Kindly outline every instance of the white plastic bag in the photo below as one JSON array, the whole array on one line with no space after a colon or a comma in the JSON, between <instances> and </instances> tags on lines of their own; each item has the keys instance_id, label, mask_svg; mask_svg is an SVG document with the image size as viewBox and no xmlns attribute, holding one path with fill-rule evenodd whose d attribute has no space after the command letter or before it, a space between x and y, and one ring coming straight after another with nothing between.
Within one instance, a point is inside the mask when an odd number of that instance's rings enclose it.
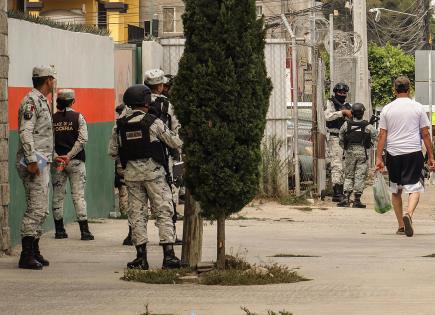
<instances>
[{"instance_id":1,"label":"white plastic bag","mask_svg":"<svg viewBox=\"0 0 435 315\"><path fill-rule=\"evenodd\" d=\"M376 171L375 173L375 177L373 186L373 190L375 203L375 211L381 214L385 213L392 209L392 206L390 197L390 193L388 189L387 185L383 176L380 172Z\"/></svg>"}]
</instances>

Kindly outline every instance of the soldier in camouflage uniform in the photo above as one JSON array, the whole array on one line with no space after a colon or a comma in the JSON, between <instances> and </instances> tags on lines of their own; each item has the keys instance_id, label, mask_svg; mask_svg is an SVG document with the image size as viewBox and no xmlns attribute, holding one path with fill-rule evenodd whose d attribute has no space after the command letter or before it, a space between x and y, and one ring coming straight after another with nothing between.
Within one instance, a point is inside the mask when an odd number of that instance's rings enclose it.
<instances>
[{"instance_id":1,"label":"soldier in camouflage uniform","mask_svg":"<svg viewBox=\"0 0 435 315\"><path fill-rule=\"evenodd\" d=\"M165 86L169 82L169 78L167 78L162 70L158 69L153 69L145 72L144 77L144 84L148 86L151 90L151 99L152 103L150 107L152 109L152 113L160 118L168 127L172 131L178 135L178 132L181 126L175 115L173 107L168 98L164 93L165 91ZM179 200L178 198L180 189L174 184L173 171L173 167L174 163L181 160L180 150L168 148L169 158L168 165L169 177L171 184L171 190L173 198L174 208L178 204ZM173 217L174 229L177 219L177 212L174 210L174 219ZM182 241L176 236L175 245L181 245Z\"/></svg>"},{"instance_id":2,"label":"soldier in camouflage uniform","mask_svg":"<svg viewBox=\"0 0 435 315\"><path fill-rule=\"evenodd\" d=\"M125 183L124 176L124 171L119 160L115 161L115 181L114 185L118 192L118 200L119 210L122 216L128 216L128 192L127 187ZM116 107L115 111L116 115L116 120L118 120L121 116L125 115L126 111L130 110L125 104L121 104ZM133 244L131 237L132 233L129 225L129 231L126 237L123 241L122 245L128 246L132 246Z\"/></svg>"},{"instance_id":3,"label":"soldier in camouflage uniform","mask_svg":"<svg viewBox=\"0 0 435 315\"><path fill-rule=\"evenodd\" d=\"M66 192L66 183L69 178L71 189L71 193L75 210L81 233L81 240L93 240L94 237L89 230L87 216L87 206L85 198L86 177L85 158L85 152L84 147L88 140L87 124L82 114L75 111L71 108L75 101L75 94L74 90L67 89L58 91L57 104L58 111L53 115L53 121L55 145L55 150L54 155L56 163L52 166L52 175L53 193L52 206L55 225L55 239L61 239L69 237L65 230L63 221L64 213L64 200Z\"/></svg>"},{"instance_id":4,"label":"soldier in camouflage uniform","mask_svg":"<svg viewBox=\"0 0 435 315\"><path fill-rule=\"evenodd\" d=\"M180 267L180 261L175 255L173 247L175 239L175 233L172 221L174 210L172 203L172 197L170 188L165 178L166 174L163 164L165 159L163 147L165 145L176 149L181 147L182 143L178 136L166 127L162 121L155 116L147 113L151 102L151 91L144 85L136 85L127 89L124 95L124 103L132 108L132 111L119 118L113 131L108 150L109 155L115 159L119 159L125 169L124 176L128 191L129 199L129 208L128 213L129 223L132 229L132 239L137 251L136 259L127 264L127 268L139 268L145 270L149 268L147 258L146 245L148 241L147 234L148 209L147 204L149 199L154 210L164 256L162 268L167 269Z\"/></svg>"},{"instance_id":5,"label":"soldier in camouflage uniform","mask_svg":"<svg viewBox=\"0 0 435 315\"><path fill-rule=\"evenodd\" d=\"M344 167L344 192L345 196L337 205L340 207L350 207L350 197L353 191L354 195L353 208L364 208L367 206L361 203L361 196L365 187L365 182L368 171L368 155L367 151L373 146L377 135L376 129L367 121L363 119L365 108L363 104L357 103L352 105L352 111L353 119L345 122L340 130L339 138L340 140L340 145L344 150L345 154Z\"/></svg>"},{"instance_id":6,"label":"soldier in camouflage uniform","mask_svg":"<svg viewBox=\"0 0 435 315\"><path fill-rule=\"evenodd\" d=\"M18 114L18 126L19 142L16 167L25 189L27 207L23 217L21 229L22 243L22 250L19 262L19 268L40 270L44 266L48 266L49 262L41 255L39 248L39 239L42 234L42 226L49 212L49 169L53 154L53 135L51 111L46 97L52 92L54 86L55 72L51 67L44 66L33 68L32 79L34 88L26 95L21 103Z\"/></svg>"},{"instance_id":7,"label":"soldier in camouflage uniform","mask_svg":"<svg viewBox=\"0 0 435 315\"><path fill-rule=\"evenodd\" d=\"M343 183L344 179L343 174L343 163L342 159L343 153L342 149L339 144L339 131L345 121L345 117L350 118L352 117L350 105L346 103L346 99L349 88L345 83L339 83L333 88L334 94L327 102L325 111L324 111L328 136L327 144L328 146L328 154L331 166L331 179L334 192L332 200L333 202L337 202L341 200L343 196Z\"/></svg>"}]
</instances>

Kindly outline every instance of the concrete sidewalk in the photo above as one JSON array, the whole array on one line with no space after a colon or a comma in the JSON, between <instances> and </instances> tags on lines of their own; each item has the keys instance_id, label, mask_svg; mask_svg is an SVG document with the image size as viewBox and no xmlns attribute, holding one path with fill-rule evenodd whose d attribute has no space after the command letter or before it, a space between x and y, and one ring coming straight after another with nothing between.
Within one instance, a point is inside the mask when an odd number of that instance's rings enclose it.
<instances>
[{"instance_id":1,"label":"concrete sidewalk","mask_svg":"<svg viewBox=\"0 0 435 315\"><path fill-rule=\"evenodd\" d=\"M276 311L284 309L296 315L357 314L435 314L435 258L421 257L435 252L435 189L432 185L424 195L414 218L415 234L413 238L394 235L397 228L393 212L381 215L374 212L369 199L369 209L350 209L329 208L327 203L308 208L283 206L275 203L254 204L240 212L241 220L227 220L227 253L246 253L248 260L255 263L278 262L298 269L299 273L313 281L279 285L239 287L230 287L187 285L152 285L120 281L125 264L134 257L134 247L120 246L127 230L127 222L123 220L106 220L100 224L91 224L91 229L96 237L95 241L85 242L79 240L78 226L74 224L66 226L70 237L66 240L55 240L52 232L45 234L41 242L42 251L51 264L42 271L27 271L17 269L18 257L0 257L0 314L140 314L145 312L145 305L149 304L152 313L191 315L193 310L197 315L242 315L241 306L246 306L253 312L265 314L268 308ZM212 260L215 256L216 225L207 224L204 228L203 260ZM149 227L151 243L149 257L151 267L160 268L162 255L155 226L150 222ZM306 258L273 258L269 256L282 253L321 256ZM364 197L371 196L370 189Z\"/></svg>"}]
</instances>

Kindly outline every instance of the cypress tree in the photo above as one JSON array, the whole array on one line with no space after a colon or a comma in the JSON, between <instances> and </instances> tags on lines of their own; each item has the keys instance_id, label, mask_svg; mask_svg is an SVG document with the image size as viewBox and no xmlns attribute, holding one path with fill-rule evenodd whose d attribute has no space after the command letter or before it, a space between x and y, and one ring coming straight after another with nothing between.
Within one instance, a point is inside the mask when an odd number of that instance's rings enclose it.
<instances>
[{"instance_id":1,"label":"cypress tree","mask_svg":"<svg viewBox=\"0 0 435 315\"><path fill-rule=\"evenodd\" d=\"M257 19L255 4L255 0L185 0L186 9L183 18L186 41L184 54L180 61L179 69L172 92L172 98L176 106L176 114L182 126L180 133L184 143L183 150L186 156L186 185L195 199L199 201L203 210L202 215L209 219L218 219L218 266L224 269L225 249L225 240L224 235L225 217L242 209L257 193L259 178L259 166L261 159L261 141L263 136L272 85L268 77L264 60L265 34L262 19Z\"/></svg>"}]
</instances>

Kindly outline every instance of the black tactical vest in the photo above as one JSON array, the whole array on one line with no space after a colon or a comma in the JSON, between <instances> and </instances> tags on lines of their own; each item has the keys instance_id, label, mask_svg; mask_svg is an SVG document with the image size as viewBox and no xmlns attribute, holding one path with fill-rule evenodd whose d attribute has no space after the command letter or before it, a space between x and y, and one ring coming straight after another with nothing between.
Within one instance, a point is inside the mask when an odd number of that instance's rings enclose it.
<instances>
[{"instance_id":1,"label":"black tactical vest","mask_svg":"<svg viewBox=\"0 0 435 315\"><path fill-rule=\"evenodd\" d=\"M332 121L326 121L326 127L329 129L340 129L346 120L344 117L340 117ZM336 111L340 111L346 109L350 110L351 108L349 104L348 103L342 104L337 100L336 101L335 97L331 97L330 101L332 102L334 106Z\"/></svg>"},{"instance_id":2,"label":"black tactical vest","mask_svg":"<svg viewBox=\"0 0 435 315\"><path fill-rule=\"evenodd\" d=\"M125 168L128 161L151 158L156 162L162 165L165 165L166 157L163 144L159 141L150 142L150 128L151 126L157 118L157 117L151 114L145 114L141 120L132 122L133 118L143 114L143 112L135 112L130 116L121 118L116 121L117 127L119 150L119 154L122 166Z\"/></svg>"},{"instance_id":3,"label":"black tactical vest","mask_svg":"<svg viewBox=\"0 0 435 315\"><path fill-rule=\"evenodd\" d=\"M362 120L364 121L356 122L352 120L347 120L347 129L344 136L344 148L347 149L351 145L360 145L367 149L368 149L372 146L370 134L366 132L366 128L369 124L368 121Z\"/></svg>"},{"instance_id":4,"label":"black tactical vest","mask_svg":"<svg viewBox=\"0 0 435 315\"><path fill-rule=\"evenodd\" d=\"M73 147L78 138L79 132L79 117L80 113L73 111L58 111L53 116L53 126L55 145L55 152L59 155L66 155ZM73 159L77 159L85 162L85 151L81 150Z\"/></svg>"}]
</instances>

